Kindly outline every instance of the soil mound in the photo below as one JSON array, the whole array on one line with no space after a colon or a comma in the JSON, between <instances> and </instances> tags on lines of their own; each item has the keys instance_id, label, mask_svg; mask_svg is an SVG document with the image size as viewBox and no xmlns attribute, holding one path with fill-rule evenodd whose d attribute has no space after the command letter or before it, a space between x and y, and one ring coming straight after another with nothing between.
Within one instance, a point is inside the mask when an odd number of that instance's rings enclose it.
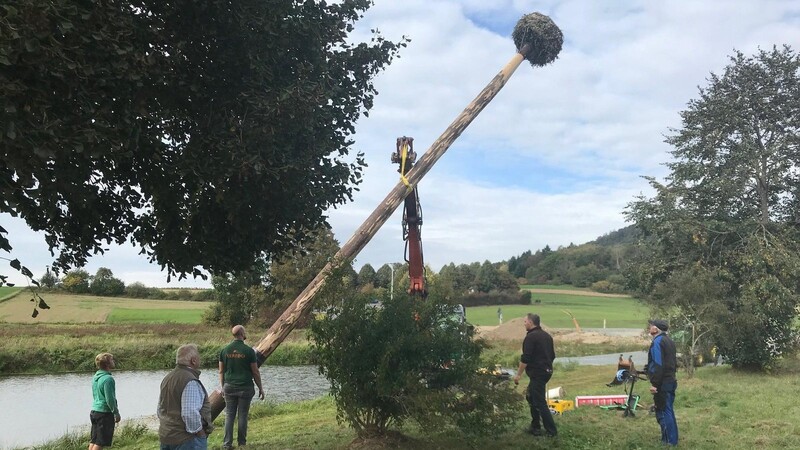
<instances>
[{"instance_id":1,"label":"soil mound","mask_svg":"<svg viewBox=\"0 0 800 450\"><path fill-rule=\"evenodd\" d=\"M574 329L554 328L549 328L544 322L541 327L553 336L554 341L585 343L586 344L597 344L617 342L621 340L630 341L628 340L640 341L645 345L649 342L645 337L618 337L592 331L586 331L578 332ZM510 320L498 326L480 326L476 328L479 336L489 341L497 340L504 341L511 341L521 343L527 333L524 326L524 318L520 317Z\"/></svg>"}]
</instances>

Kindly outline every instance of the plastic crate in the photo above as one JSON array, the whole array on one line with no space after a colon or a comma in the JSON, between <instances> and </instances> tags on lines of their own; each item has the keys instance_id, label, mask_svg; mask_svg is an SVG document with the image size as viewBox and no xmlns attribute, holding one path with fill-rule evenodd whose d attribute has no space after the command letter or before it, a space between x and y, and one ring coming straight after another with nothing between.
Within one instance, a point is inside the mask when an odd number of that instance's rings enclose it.
<instances>
[{"instance_id":1,"label":"plastic crate","mask_svg":"<svg viewBox=\"0 0 800 450\"><path fill-rule=\"evenodd\" d=\"M579 396L575 397L575 407L588 406L597 406L624 405L628 398L628 395L594 395L590 396Z\"/></svg>"},{"instance_id":2,"label":"plastic crate","mask_svg":"<svg viewBox=\"0 0 800 450\"><path fill-rule=\"evenodd\" d=\"M572 400L548 400L548 406L554 413L559 414L563 414L563 412L568 411L574 409L575 405Z\"/></svg>"}]
</instances>

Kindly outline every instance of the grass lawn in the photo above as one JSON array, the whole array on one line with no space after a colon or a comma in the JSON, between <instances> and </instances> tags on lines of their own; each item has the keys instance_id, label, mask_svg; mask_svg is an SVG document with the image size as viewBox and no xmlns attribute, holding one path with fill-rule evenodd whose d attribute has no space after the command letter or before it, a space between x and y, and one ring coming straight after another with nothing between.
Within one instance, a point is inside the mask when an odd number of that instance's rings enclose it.
<instances>
[{"instance_id":1,"label":"grass lawn","mask_svg":"<svg viewBox=\"0 0 800 450\"><path fill-rule=\"evenodd\" d=\"M791 360L780 370L771 375L737 372L726 366L698 368L695 378L686 379L684 372L678 372L679 384L675 404L681 448L704 450L754 448L800 448L800 426L796 418L800 416L800 407L795 399L796 385L800 367L797 360ZM652 401L644 381L636 385L635 392L642 396L635 418L623 418L620 411L609 411L594 407L581 407L556 417L559 434L558 439L534 438L522 431L528 420L526 404L520 399L518 424L496 437L470 437L455 429L422 430L417 426L408 423L401 431L407 439L395 448L422 449L455 449L476 448L507 449L660 449L660 432L654 416L647 413ZM315 400L281 405L255 404L251 410L247 448L268 449L347 449L356 436L350 429L337 423L335 406L330 396ZM609 388L604 385L613 377L616 366L557 366L549 386L565 388L567 400L579 395L624 394L621 386ZM133 450L157 448L157 436L142 429L124 429L120 438L115 437L114 450ZM39 448L43 450L81 450L86 448L89 435L74 435ZM209 449L221 446L223 414L215 422L217 429L210 437ZM390 448L374 441L372 445L360 445L352 448ZM524 387L522 383L517 389L521 392Z\"/></svg>"},{"instance_id":2,"label":"grass lawn","mask_svg":"<svg viewBox=\"0 0 800 450\"><path fill-rule=\"evenodd\" d=\"M574 314L580 326L584 328L602 328L604 319L608 328L645 328L648 317L648 308L635 299L626 297L603 297L585 296L574 294L563 294L556 291L552 293L533 293L532 300L541 302L530 305L506 305L498 306L502 309L504 321L508 321L514 318L521 317L530 312L539 314L544 325L553 328L573 328L572 318L563 311L568 311ZM491 306L479 306L467 308L467 320L474 325L498 325L497 309L498 305Z\"/></svg>"}]
</instances>

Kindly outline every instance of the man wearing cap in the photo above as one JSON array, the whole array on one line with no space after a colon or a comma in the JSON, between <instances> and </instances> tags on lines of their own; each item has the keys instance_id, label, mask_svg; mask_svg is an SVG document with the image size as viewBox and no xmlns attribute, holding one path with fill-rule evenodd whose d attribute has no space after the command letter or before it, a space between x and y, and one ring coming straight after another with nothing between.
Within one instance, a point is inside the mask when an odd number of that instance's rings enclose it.
<instances>
[{"instance_id":1,"label":"man wearing cap","mask_svg":"<svg viewBox=\"0 0 800 450\"><path fill-rule=\"evenodd\" d=\"M677 361L675 344L666 333L669 327L666 321L658 319L649 320L649 333L653 338L648 354L648 362L646 368L647 375L651 384L650 391L653 395L656 417L661 429L661 443L669 445L678 445L678 430L673 407L677 385L676 376Z\"/></svg>"}]
</instances>

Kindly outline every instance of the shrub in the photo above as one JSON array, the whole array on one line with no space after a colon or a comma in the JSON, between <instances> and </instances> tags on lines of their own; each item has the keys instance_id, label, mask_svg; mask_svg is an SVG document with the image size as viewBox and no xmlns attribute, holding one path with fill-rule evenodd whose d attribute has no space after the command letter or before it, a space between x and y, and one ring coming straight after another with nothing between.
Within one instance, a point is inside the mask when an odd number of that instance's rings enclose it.
<instances>
[{"instance_id":1,"label":"shrub","mask_svg":"<svg viewBox=\"0 0 800 450\"><path fill-rule=\"evenodd\" d=\"M125 296L133 298L148 298L150 293L150 289L140 282L135 282L125 287Z\"/></svg>"},{"instance_id":2,"label":"shrub","mask_svg":"<svg viewBox=\"0 0 800 450\"><path fill-rule=\"evenodd\" d=\"M445 426L453 426L469 434L499 434L515 421L521 399L507 383L498 384L494 376L478 373L483 342L473 339L474 331L466 325L449 320L448 307L431 296L424 302L419 302L403 293L395 293L393 300L383 298L383 308L367 308L368 296L354 294L338 295L344 301L328 308L325 317L312 323L310 335L322 372L331 383L331 391L337 406L337 419L350 425L361 438L384 435L392 422L400 426L409 419L425 430L439 430Z\"/></svg>"},{"instance_id":3,"label":"shrub","mask_svg":"<svg viewBox=\"0 0 800 450\"><path fill-rule=\"evenodd\" d=\"M524 305L531 305L531 291L515 292L503 292L493 291L488 293L476 292L468 294L460 298L457 302L467 306L502 305L513 305L517 304Z\"/></svg>"}]
</instances>

